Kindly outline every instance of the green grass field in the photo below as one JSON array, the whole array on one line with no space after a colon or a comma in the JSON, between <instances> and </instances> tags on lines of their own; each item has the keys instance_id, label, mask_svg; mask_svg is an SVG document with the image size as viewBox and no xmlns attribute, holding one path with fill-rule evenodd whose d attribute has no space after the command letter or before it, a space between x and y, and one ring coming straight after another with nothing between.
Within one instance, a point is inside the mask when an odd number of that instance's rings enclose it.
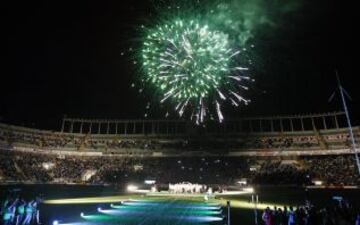
<instances>
[{"instance_id":1,"label":"green grass field","mask_svg":"<svg viewBox=\"0 0 360 225\"><path fill-rule=\"evenodd\" d=\"M20 189L23 196L27 198L39 193L44 195L45 200L41 207L41 217L45 224L51 224L53 220L58 220L59 224L78 225L96 224L149 225L160 224L158 225L175 224L182 225L205 224L223 224L222 215L226 215L226 207L222 207L222 213L218 206L219 205L225 206L227 201L231 201L231 224L242 225L254 224L254 204L251 203L251 194L234 196L225 196L210 200L206 203L203 198L190 196L184 197L165 196L159 197L149 197L142 195L125 194L113 187L70 186L60 185L22 185L20 186L0 186L0 196L4 196L10 190L16 187ZM337 195L342 196L350 200L355 204L360 201L360 190L310 190L307 192L302 188L276 187L264 187L262 188L256 188L256 193L259 197L258 216L260 216L263 208L267 206L295 206L303 204L306 196L316 205L323 206L331 202L332 196ZM119 203L123 200L123 204Z\"/></svg>"}]
</instances>

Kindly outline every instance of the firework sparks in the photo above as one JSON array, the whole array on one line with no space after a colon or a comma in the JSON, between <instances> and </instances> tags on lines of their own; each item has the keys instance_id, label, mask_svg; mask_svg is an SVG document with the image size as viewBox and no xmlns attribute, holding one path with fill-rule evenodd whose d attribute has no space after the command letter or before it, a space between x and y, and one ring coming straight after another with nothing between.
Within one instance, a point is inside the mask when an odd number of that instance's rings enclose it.
<instances>
[{"instance_id":1,"label":"firework sparks","mask_svg":"<svg viewBox=\"0 0 360 225\"><path fill-rule=\"evenodd\" d=\"M172 104L176 105L175 110L180 117L186 114L194 118L197 124L203 123L206 116L211 114L211 109L215 109L216 114L219 122L223 121L224 117L220 106L229 99L232 104L237 106L242 102L246 103L249 101L240 95L239 90L246 90L247 88L242 82L250 78L241 74L249 69L236 64L236 59L241 53L240 51L232 48L227 34L215 29L211 29L208 24L195 20L183 20L177 19L157 26L148 30L143 46L141 54L143 67L145 76L144 83L156 88L160 94L160 103L170 102Z\"/></svg>"}]
</instances>

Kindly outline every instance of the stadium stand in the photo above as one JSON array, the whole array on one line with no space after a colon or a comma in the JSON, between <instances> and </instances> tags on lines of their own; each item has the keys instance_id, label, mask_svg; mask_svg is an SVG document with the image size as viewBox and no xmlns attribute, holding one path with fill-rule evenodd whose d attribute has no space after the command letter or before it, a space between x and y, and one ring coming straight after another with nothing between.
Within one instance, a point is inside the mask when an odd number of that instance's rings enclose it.
<instances>
[{"instance_id":1,"label":"stadium stand","mask_svg":"<svg viewBox=\"0 0 360 225\"><path fill-rule=\"evenodd\" d=\"M4 124L0 124L0 181L5 182L62 183L115 184L127 183L128 178L142 180L150 177L156 179L160 183L173 183L181 181L197 182L201 181L207 184L234 184L238 179L246 178L250 184L258 184L309 185L315 180L320 180L326 185L359 185L360 179L357 175L353 153L350 149L350 142L347 128L340 127L337 121L336 126L331 128L324 122L322 129L317 129L315 123L308 129L295 130L292 126L290 130L281 129L280 131L271 128L268 132L261 129L257 131L226 131L222 129L218 132L200 132L166 133L156 132L149 134L140 133L132 134L119 134L82 132L65 132L63 128L60 132L47 131ZM342 113L320 115L320 119L335 116L335 122ZM360 140L360 127L354 127L356 141ZM313 121L319 115L312 117L304 117ZM275 118L282 121L293 117Z\"/></svg>"}]
</instances>

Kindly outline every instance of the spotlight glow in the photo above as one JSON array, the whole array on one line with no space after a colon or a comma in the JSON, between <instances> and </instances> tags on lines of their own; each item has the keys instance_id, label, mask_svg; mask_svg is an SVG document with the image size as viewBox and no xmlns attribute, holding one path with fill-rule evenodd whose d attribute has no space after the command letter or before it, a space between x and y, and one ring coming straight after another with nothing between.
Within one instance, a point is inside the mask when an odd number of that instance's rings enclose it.
<instances>
[{"instance_id":1,"label":"spotlight glow","mask_svg":"<svg viewBox=\"0 0 360 225\"><path fill-rule=\"evenodd\" d=\"M60 199L46 200L45 199L44 204L82 204L101 203L117 203L124 200L128 200L130 196L135 198L140 196L124 195L119 195L117 196L113 196L93 197L76 198L64 199Z\"/></svg>"},{"instance_id":2,"label":"spotlight glow","mask_svg":"<svg viewBox=\"0 0 360 225\"><path fill-rule=\"evenodd\" d=\"M134 191L138 190L138 187L134 185L128 185L127 187L127 191L130 192L136 192Z\"/></svg>"},{"instance_id":3,"label":"spotlight glow","mask_svg":"<svg viewBox=\"0 0 360 225\"><path fill-rule=\"evenodd\" d=\"M247 193L254 193L254 188L252 187L246 187L248 188L243 188L243 192L244 191Z\"/></svg>"}]
</instances>

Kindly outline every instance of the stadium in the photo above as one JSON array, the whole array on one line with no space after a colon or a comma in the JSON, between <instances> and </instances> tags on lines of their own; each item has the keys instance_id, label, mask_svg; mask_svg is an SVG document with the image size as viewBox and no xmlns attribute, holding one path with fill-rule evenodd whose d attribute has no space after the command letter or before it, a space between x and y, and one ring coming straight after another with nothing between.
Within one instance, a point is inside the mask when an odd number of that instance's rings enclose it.
<instances>
[{"instance_id":1,"label":"stadium","mask_svg":"<svg viewBox=\"0 0 360 225\"><path fill-rule=\"evenodd\" d=\"M144 0L75 1L53 0L49 1L8 1L3 4L6 11L3 29L5 38L0 80L0 225L276 225L360 225L360 118L358 72L356 26L357 7L334 0Z\"/></svg>"},{"instance_id":2,"label":"stadium","mask_svg":"<svg viewBox=\"0 0 360 225\"><path fill-rule=\"evenodd\" d=\"M4 124L0 124L1 158L0 177L2 183L7 183L8 187L16 187L17 183L33 184L22 188L40 188L38 192L46 196L43 207L54 210L64 207L63 213L48 213L47 221L62 221L57 224L109 224L123 222L129 224L165 224L177 217L181 218L181 224L226 224L226 202L230 201L234 224L253 220L254 203L249 201L255 194L261 197L256 207L260 212L267 206L299 205L307 194L331 197L327 190L334 190L342 196L354 197L358 195L357 186L360 182L354 158L344 113L336 112L322 114L249 118L226 122L219 127L197 127L184 121L176 120L92 120L63 118L59 131L41 130ZM44 184L58 186L62 193L67 191L66 198L53 190L49 192ZM279 198L266 196L267 192L279 186L275 192L284 191ZM360 137L360 127L353 127L356 140ZM130 211L138 209L145 216L140 217ZM128 220L116 219L117 214L126 215ZM157 205L156 209L148 208L148 204ZM315 200L323 204L324 199L320 197ZM171 184L178 184L180 188L172 188ZM181 207L193 209L189 211L181 210ZM210 198L204 202L205 195ZM158 216L145 217L149 214ZM192 185L201 184L199 188Z\"/></svg>"}]
</instances>

